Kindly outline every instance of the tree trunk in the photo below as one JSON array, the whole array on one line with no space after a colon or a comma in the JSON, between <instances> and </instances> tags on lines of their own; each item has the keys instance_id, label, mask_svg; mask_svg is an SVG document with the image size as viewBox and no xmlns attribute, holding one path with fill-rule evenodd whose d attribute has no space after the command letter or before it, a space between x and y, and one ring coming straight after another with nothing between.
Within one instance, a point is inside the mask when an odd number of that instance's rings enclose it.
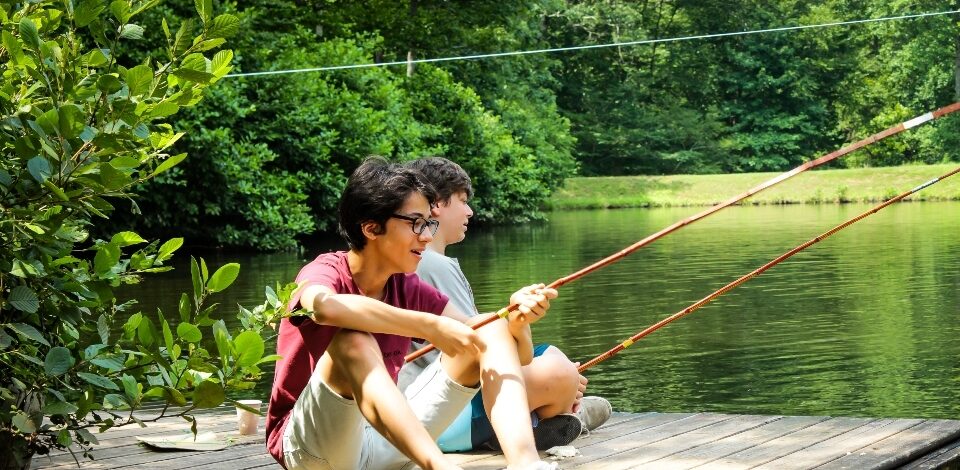
<instances>
[{"instance_id":1,"label":"tree trunk","mask_svg":"<svg viewBox=\"0 0 960 470\"><path fill-rule=\"evenodd\" d=\"M955 80L955 101L960 101L960 32L955 37L955 66L954 70Z\"/></svg>"},{"instance_id":2,"label":"tree trunk","mask_svg":"<svg viewBox=\"0 0 960 470\"><path fill-rule=\"evenodd\" d=\"M409 46L407 54L407 71L406 73L407 77L412 77L415 70L415 64L413 63L414 57L414 48L412 39L408 38L410 46ZM417 0L411 0L409 14L410 24L414 26L417 13L417 8L418 4ZM410 28L409 34L414 34L415 28Z\"/></svg>"}]
</instances>

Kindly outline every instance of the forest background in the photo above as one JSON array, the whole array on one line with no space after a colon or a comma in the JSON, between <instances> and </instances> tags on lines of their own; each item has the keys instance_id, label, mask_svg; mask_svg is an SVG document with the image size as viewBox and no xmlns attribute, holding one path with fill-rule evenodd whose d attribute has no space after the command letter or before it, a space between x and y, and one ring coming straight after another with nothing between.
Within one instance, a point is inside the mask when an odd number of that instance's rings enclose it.
<instances>
[{"instance_id":1,"label":"forest background","mask_svg":"<svg viewBox=\"0 0 960 470\"><path fill-rule=\"evenodd\" d=\"M960 99L960 14L893 21L625 47L613 47L475 60L222 79L198 106L178 112L172 125L187 133L173 153L188 152L186 161L145 185L127 207L119 207L103 233L132 229L151 237L185 236L189 245L271 250L290 248L315 232L335 230L336 201L348 175L366 155L380 154L398 162L438 154L457 161L474 177L476 220L483 223L538 219L543 202L571 176L693 174L781 171L907 119ZM923 0L730 1L642 0L636 2L551 0L453 2L440 0L375 1L315 0L254 0L216 4L216 10L235 14L243 23L229 44L235 52L234 73L269 71L600 44L826 23L960 9L960 3ZM872 146L838 163L853 167L960 161L960 120L944 119ZM173 29L193 12L193 0L167 0L143 22L150 31L165 17ZM162 39L146 37L130 58L161 54Z\"/></svg>"}]
</instances>

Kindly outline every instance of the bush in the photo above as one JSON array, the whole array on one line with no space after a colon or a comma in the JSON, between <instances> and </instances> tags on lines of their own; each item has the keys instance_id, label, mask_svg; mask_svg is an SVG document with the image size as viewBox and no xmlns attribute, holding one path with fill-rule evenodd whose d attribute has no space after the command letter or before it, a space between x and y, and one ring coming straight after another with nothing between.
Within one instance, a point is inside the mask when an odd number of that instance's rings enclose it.
<instances>
[{"instance_id":1,"label":"bush","mask_svg":"<svg viewBox=\"0 0 960 470\"><path fill-rule=\"evenodd\" d=\"M193 296L182 296L176 329L162 314L131 313L134 303L118 303L114 291L122 285L140 282L142 275L171 269L163 265L184 242L178 237L163 243L148 241L126 230L101 239L89 235L95 224L111 218L117 200L130 200L132 188L164 174L185 158L185 154L170 155L169 148L183 136L163 120L200 100L204 90L230 70L231 50L211 53L238 29L238 19L230 15L212 16L211 0L196 0L201 25L196 38L189 20L172 32L164 21L167 60L121 65L118 51L132 41L140 41L148 31L133 21L157 2L36 1L1 4L0 95L0 351L0 439L4 444L0 461L26 466L30 455L77 444L86 451L97 440L89 430L139 422L133 412L144 400L156 398L185 409L178 412L188 418L190 410L220 405L230 388L246 388L259 376L263 350L260 330L282 307L289 288L270 298L266 307L240 313L244 331L232 336L215 316L216 305L205 305L208 296L231 285L240 267L231 263L209 274L204 262L192 262ZM201 344L200 327L212 327L218 355L209 354Z\"/></svg>"}]
</instances>

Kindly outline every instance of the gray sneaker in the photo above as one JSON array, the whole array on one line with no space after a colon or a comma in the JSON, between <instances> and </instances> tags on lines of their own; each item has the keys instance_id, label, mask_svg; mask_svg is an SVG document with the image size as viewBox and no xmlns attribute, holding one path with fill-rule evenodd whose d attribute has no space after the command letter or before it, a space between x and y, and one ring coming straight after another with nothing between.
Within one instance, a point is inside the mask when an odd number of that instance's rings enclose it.
<instances>
[{"instance_id":1,"label":"gray sneaker","mask_svg":"<svg viewBox=\"0 0 960 470\"><path fill-rule=\"evenodd\" d=\"M601 397L595 396L584 396L579 409L576 414L587 430L592 431L603 424L609 419L612 413L612 406L609 401Z\"/></svg>"}]
</instances>

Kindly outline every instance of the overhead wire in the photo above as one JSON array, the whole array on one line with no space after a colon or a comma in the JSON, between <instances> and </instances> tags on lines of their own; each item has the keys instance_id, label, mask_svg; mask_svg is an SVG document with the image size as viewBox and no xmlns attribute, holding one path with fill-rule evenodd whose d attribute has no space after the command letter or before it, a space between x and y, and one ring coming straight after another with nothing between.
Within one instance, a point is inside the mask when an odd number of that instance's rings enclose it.
<instances>
[{"instance_id":1,"label":"overhead wire","mask_svg":"<svg viewBox=\"0 0 960 470\"><path fill-rule=\"evenodd\" d=\"M434 63L455 61L517 56L607 48L656 44L759 34L823 28L939 16L960 13L959 9L937 12L932 12L885 17L853 20L807 25L790 26L744 31L727 32L677 37L640 40L599 44L492 53L445 57L371 63L342 65L268 71L234 73L225 75L224 78L237 78L328 71L383 67L400 65Z\"/></svg>"}]
</instances>

